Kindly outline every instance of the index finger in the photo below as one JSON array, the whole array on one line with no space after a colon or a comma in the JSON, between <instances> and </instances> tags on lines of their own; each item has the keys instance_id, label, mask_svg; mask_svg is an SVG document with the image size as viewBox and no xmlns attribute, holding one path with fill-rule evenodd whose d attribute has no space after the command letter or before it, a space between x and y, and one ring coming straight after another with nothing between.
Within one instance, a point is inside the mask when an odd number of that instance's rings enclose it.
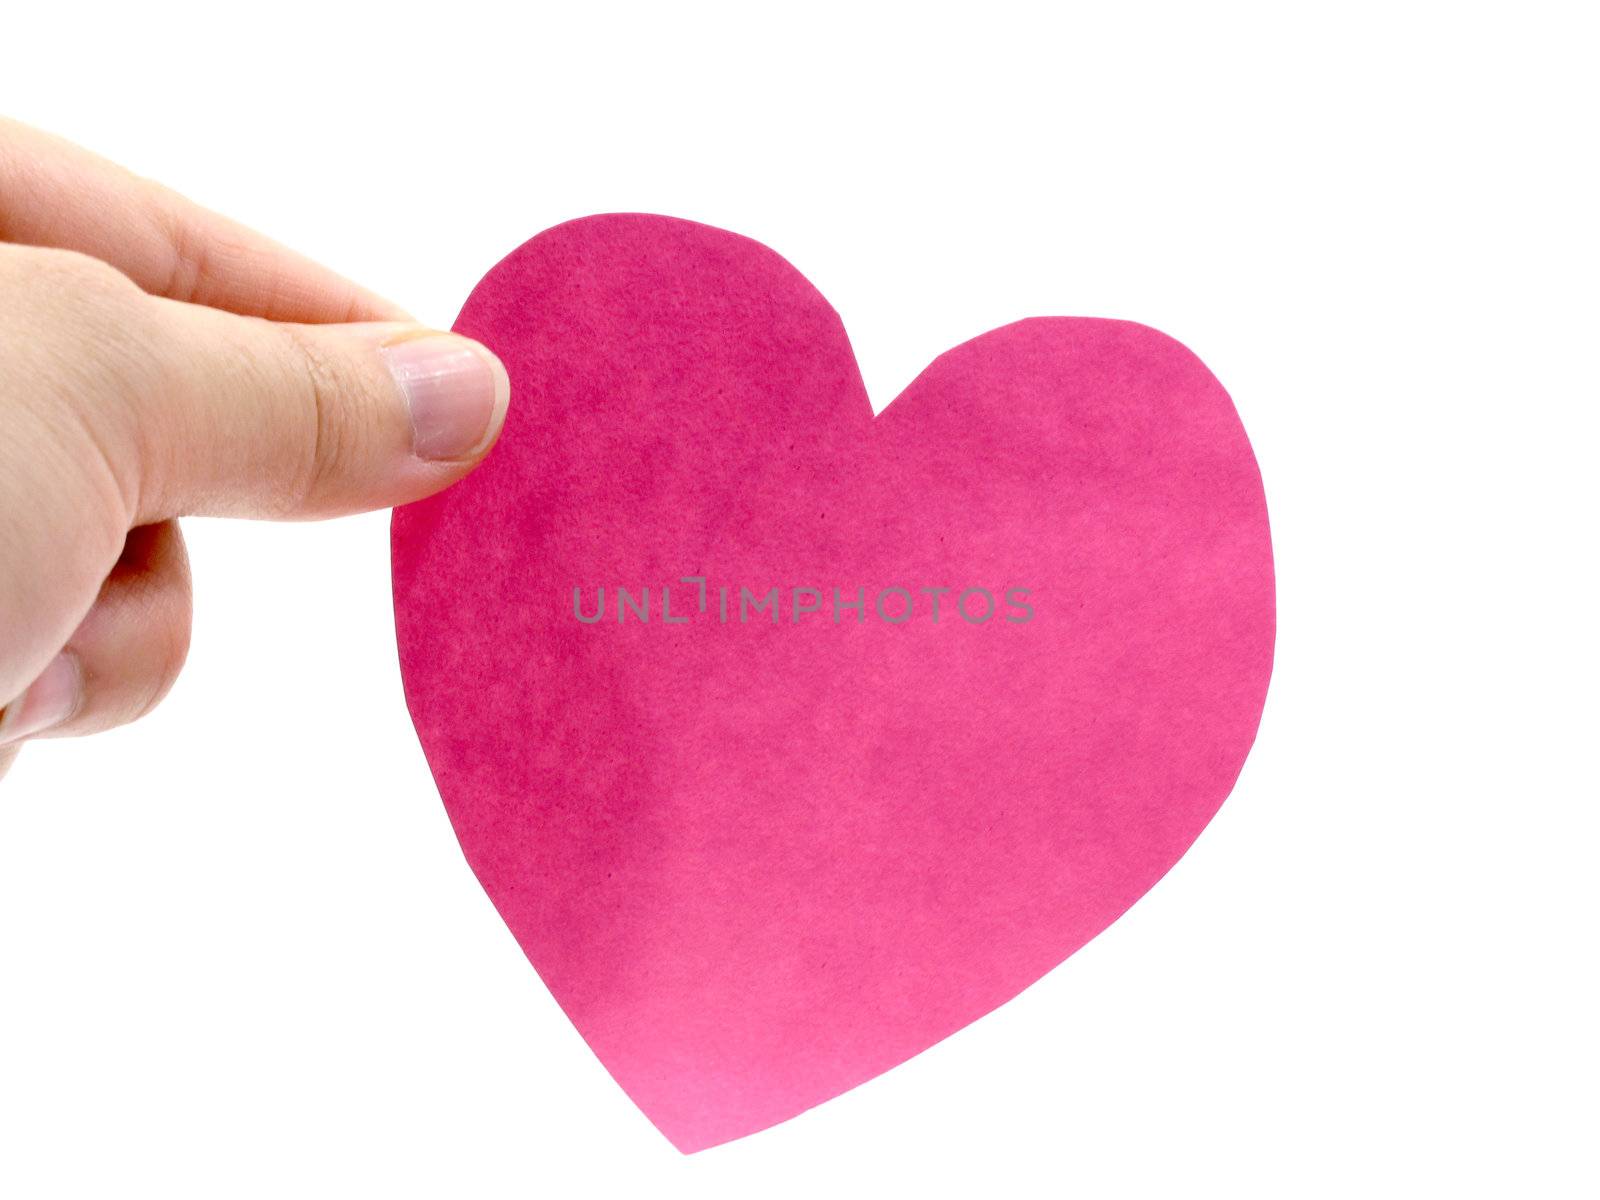
<instances>
[{"instance_id":1,"label":"index finger","mask_svg":"<svg viewBox=\"0 0 1600 1200\"><path fill-rule=\"evenodd\" d=\"M150 294L269 320L311 324L406 320L408 315L391 303L261 235L67 141L0 117L0 241L79 251L114 266Z\"/></svg>"}]
</instances>

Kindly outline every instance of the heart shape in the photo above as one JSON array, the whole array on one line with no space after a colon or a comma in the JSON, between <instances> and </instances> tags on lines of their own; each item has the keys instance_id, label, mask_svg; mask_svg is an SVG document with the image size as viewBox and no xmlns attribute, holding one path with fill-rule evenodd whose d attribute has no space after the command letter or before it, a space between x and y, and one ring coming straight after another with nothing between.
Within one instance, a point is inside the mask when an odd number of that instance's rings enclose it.
<instances>
[{"instance_id":1,"label":"heart shape","mask_svg":"<svg viewBox=\"0 0 1600 1200\"><path fill-rule=\"evenodd\" d=\"M686 1153L763 1129L881 1073L1004 1003L1109 925L1178 860L1229 793L1254 738L1270 674L1275 618L1270 538L1258 468L1228 395L1192 353L1153 329L1112 319L1040 318L1005 326L941 355L875 419L839 317L795 269L766 247L728 232L660 216L612 215L577 220L542 233L497 265L471 295L455 327L498 352L513 379L513 404L497 450L464 484L394 513L393 565L399 650L409 707L466 858L536 969L605 1066L659 1129Z\"/></svg>"}]
</instances>

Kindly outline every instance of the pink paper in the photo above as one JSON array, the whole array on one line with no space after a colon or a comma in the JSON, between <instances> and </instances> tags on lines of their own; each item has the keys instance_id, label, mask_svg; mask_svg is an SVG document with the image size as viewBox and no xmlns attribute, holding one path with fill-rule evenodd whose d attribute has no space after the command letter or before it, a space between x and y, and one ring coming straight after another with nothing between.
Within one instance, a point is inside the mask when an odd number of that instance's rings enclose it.
<instances>
[{"instance_id":1,"label":"pink paper","mask_svg":"<svg viewBox=\"0 0 1600 1200\"><path fill-rule=\"evenodd\" d=\"M488 463L462 484L393 516L393 567L400 654L410 711L466 857L527 955L594 1052L649 1118L683 1151L695 1151L781 1122L902 1062L1016 995L1116 919L1181 857L1230 791L1257 731L1275 639L1273 573L1266 508L1252 451L1226 392L1193 354L1169 337L1131 322L1080 318L1026 319L942 354L875 420L839 317L797 270L759 243L702 225L655 216L613 215L577 220L540 234L494 268L468 299L456 328L490 345L507 364L515 392L505 432Z\"/></svg>"}]
</instances>

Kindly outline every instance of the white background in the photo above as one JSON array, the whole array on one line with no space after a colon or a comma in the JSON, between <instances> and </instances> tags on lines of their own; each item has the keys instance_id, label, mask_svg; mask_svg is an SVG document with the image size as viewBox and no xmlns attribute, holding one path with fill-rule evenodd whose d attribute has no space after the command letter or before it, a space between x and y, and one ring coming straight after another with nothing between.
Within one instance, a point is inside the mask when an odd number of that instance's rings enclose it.
<instances>
[{"instance_id":1,"label":"white background","mask_svg":"<svg viewBox=\"0 0 1600 1200\"><path fill-rule=\"evenodd\" d=\"M1111 930L1009 1006L894 1072L785 1126L694 1157L679 1157L614 1086L549 998L462 861L407 719L395 661L383 515L318 527L189 522L198 607L191 666L166 705L146 723L89 742L32 745L0 788L0 1196L1001 1196L1595 1195L1596 1181L1595 372L1595 42L1573 6L1171 8L803 5L376 8L28 5L0 21L0 110L74 138L289 242L445 326L482 272L537 230L592 210L652 210L704 220L763 239L806 272L842 313L880 408L937 352L995 325L1038 312L1114 316L1155 324L1199 352L1232 393L1258 450L1274 525L1280 592L1278 661L1258 744L1229 803L1185 860Z\"/></svg>"}]
</instances>

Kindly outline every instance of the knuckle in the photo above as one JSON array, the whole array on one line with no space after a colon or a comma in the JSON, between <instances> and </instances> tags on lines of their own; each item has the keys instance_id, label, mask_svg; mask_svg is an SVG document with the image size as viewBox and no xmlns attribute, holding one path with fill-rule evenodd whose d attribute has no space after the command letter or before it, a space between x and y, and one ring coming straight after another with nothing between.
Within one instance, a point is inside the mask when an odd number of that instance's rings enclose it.
<instances>
[{"instance_id":1,"label":"knuckle","mask_svg":"<svg viewBox=\"0 0 1600 1200\"><path fill-rule=\"evenodd\" d=\"M147 183L151 197L150 209L161 230L166 246L165 282L159 289L160 294L182 302L206 303L207 282L214 277L227 278L234 274L238 266L249 259L249 250L243 240L224 223L200 218L180 196L159 184Z\"/></svg>"},{"instance_id":2,"label":"knuckle","mask_svg":"<svg viewBox=\"0 0 1600 1200\"><path fill-rule=\"evenodd\" d=\"M358 385L348 365L310 333L292 325L279 326L290 345L299 389L294 401L299 429L295 474L285 506L298 511L314 511L320 497L326 493L331 482L345 475L355 464L358 446L350 414L350 398L357 393Z\"/></svg>"}]
</instances>

